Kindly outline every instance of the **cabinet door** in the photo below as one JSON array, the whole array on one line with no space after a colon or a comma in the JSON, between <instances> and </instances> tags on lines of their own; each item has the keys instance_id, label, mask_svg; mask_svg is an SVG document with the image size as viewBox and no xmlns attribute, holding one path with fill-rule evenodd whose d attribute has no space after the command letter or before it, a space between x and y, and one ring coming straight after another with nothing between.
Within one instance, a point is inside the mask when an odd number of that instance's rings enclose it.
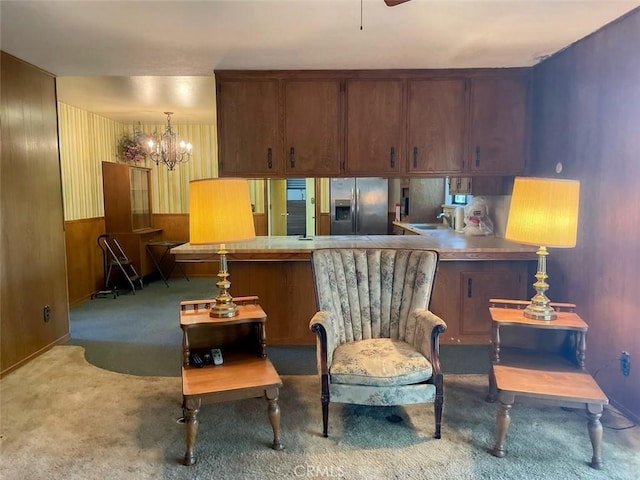
<instances>
[{"instance_id":1,"label":"cabinet door","mask_svg":"<svg viewBox=\"0 0 640 480\"><path fill-rule=\"evenodd\" d=\"M131 219L132 229L134 231L152 228L151 203L150 180L150 170L145 168L131 167L130 174Z\"/></svg>"},{"instance_id":2,"label":"cabinet door","mask_svg":"<svg viewBox=\"0 0 640 480\"><path fill-rule=\"evenodd\" d=\"M408 159L407 170L411 173L462 173L464 157L466 152L465 123L467 108L467 100L466 83L464 79L455 79L437 80L429 79L427 80L410 80L408 86L409 91L408 104Z\"/></svg>"},{"instance_id":3,"label":"cabinet door","mask_svg":"<svg viewBox=\"0 0 640 480\"><path fill-rule=\"evenodd\" d=\"M282 147L278 133L279 80L261 79L259 80L220 80L217 85L217 96L219 171L220 175L264 176L282 174Z\"/></svg>"},{"instance_id":4,"label":"cabinet door","mask_svg":"<svg viewBox=\"0 0 640 480\"><path fill-rule=\"evenodd\" d=\"M340 80L287 80L284 85L285 109L285 172L289 175L338 175L340 171L341 151Z\"/></svg>"},{"instance_id":5,"label":"cabinet door","mask_svg":"<svg viewBox=\"0 0 640 480\"><path fill-rule=\"evenodd\" d=\"M150 169L132 166L125 164L109 162L102 162L105 229L106 233L123 232L133 232L152 228L151 196L150 185Z\"/></svg>"},{"instance_id":6,"label":"cabinet door","mask_svg":"<svg viewBox=\"0 0 640 480\"><path fill-rule=\"evenodd\" d=\"M131 203L130 166L126 164L107 162L102 161L102 166L105 231L109 233L116 232L129 232L133 231Z\"/></svg>"},{"instance_id":7,"label":"cabinet door","mask_svg":"<svg viewBox=\"0 0 640 480\"><path fill-rule=\"evenodd\" d=\"M403 137L405 126L403 111L403 80L374 80L364 79L362 80L348 80L346 84L346 156L345 173L354 175L381 176L388 174L396 174L400 172L400 163L403 156Z\"/></svg>"},{"instance_id":8,"label":"cabinet door","mask_svg":"<svg viewBox=\"0 0 640 480\"><path fill-rule=\"evenodd\" d=\"M491 335L491 319L488 309L490 298L524 299L526 288L523 282L523 271L514 270L492 271L462 272L460 276L461 284L461 302L460 333L461 337L479 335Z\"/></svg>"},{"instance_id":9,"label":"cabinet door","mask_svg":"<svg viewBox=\"0 0 640 480\"><path fill-rule=\"evenodd\" d=\"M518 174L522 172L525 166L526 146L526 114L528 81L525 77L509 78L472 78L471 83L471 105L469 149L471 161L468 170L472 172L487 173Z\"/></svg>"},{"instance_id":10,"label":"cabinet door","mask_svg":"<svg viewBox=\"0 0 640 480\"><path fill-rule=\"evenodd\" d=\"M448 181L449 181L449 193L452 195L467 195L472 194L473 181L472 177L450 177Z\"/></svg>"}]
</instances>

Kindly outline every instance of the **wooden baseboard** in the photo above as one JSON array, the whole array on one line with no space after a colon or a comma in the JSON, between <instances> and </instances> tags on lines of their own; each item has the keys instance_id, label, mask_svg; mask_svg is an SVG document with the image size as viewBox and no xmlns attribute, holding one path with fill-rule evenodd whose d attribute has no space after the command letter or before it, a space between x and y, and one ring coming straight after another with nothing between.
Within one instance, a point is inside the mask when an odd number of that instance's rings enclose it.
<instances>
[{"instance_id":1,"label":"wooden baseboard","mask_svg":"<svg viewBox=\"0 0 640 480\"><path fill-rule=\"evenodd\" d=\"M609 398L610 404L612 406L616 409L635 424L640 426L640 416L638 416L617 402L615 399Z\"/></svg>"},{"instance_id":2,"label":"wooden baseboard","mask_svg":"<svg viewBox=\"0 0 640 480\"><path fill-rule=\"evenodd\" d=\"M0 372L0 379L5 377L8 374L16 370L47 351L53 347L60 344L66 343L70 338L70 334L68 333L51 343L43 347L15 364Z\"/></svg>"}]
</instances>

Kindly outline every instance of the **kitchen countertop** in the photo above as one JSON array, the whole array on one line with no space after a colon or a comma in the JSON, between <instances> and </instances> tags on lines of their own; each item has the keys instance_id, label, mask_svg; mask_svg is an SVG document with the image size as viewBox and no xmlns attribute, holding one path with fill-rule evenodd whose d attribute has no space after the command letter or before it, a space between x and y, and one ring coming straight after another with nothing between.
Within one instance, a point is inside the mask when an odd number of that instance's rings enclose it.
<instances>
[{"instance_id":1,"label":"kitchen countertop","mask_svg":"<svg viewBox=\"0 0 640 480\"><path fill-rule=\"evenodd\" d=\"M319 236L303 239L293 236L260 236L250 241L225 244L228 260L308 260L312 250L324 248L393 248L432 249L438 251L442 261L469 260L536 260L537 247L520 244L492 236L466 236L445 228L422 230L419 235L377 235L355 236ZM218 260L218 245L191 245L187 243L170 249L177 262L209 262Z\"/></svg>"},{"instance_id":2,"label":"kitchen countertop","mask_svg":"<svg viewBox=\"0 0 640 480\"><path fill-rule=\"evenodd\" d=\"M439 223L418 223L408 222L394 221L393 225L401 228L418 235L425 235L428 231L435 230L448 229L447 225ZM428 225L432 227L427 230L418 228L416 229L415 225Z\"/></svg>"}]
</instances>

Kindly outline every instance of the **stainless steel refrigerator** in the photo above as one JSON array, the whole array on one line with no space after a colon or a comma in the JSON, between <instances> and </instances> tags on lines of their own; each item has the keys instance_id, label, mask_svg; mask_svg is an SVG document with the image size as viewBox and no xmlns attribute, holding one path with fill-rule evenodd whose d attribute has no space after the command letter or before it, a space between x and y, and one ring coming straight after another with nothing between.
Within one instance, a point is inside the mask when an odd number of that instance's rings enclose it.
<instances>
[{"instance_id":1,"label":"stainless steel refrigerator","mask_svg":"<svg viewBox=\"0 0 640 480\"><path fill-rule=\"evenodd\" d=\"M387 234L388 226L388 180L383 178L332 178L330 182L330 202L331 220L330 231L331 235L366 235Z\"/></svg>"}]
</instances>

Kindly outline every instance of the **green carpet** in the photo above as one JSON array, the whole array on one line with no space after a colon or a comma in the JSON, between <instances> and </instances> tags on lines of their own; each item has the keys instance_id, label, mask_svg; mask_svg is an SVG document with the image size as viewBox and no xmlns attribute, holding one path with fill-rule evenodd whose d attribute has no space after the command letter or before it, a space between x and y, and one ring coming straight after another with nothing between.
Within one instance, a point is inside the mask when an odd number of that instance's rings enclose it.
<instances>
[{"instance_id":1,"label":"green carpet","mask_svg":"<svg viewBox=\"0 0 640 480\"><path fill-rule=\"evenodd\" d=\"M180 465L184 452L185 427L176 421L181 414L180 378L176 377L136 376L105 371L86 362L82 347L57 346L0 380L1 405L0 476L3 480L42 479L63 480L157 480L209 479L224 480L276 480L302 478L386 479L599 480L633 480L640 470L640 430L605 430L603 448L604 470L597 471L587 466L592 454L583 412L517 401L511 412L512 421L507 438L507 457L498 460L487 451L493 446L496 405L484 402L486 375L450 375L446 377L442 440L433 439L433 406L373 407L334 404L330 405L329 438L322 438L318 378L314 375L284 376L279 403L282 411L282 440L286 449L279 452L269 449L272 436L267 414L267 402L261 398L202 406L196 446L197 464L191 468ZM624 425L626 421L606 411L604 421ZM394 424L386 418L397 414L403 421Z\"/></svg>"},{"instance_id":2,"label":"green carpet","mask_svg":"<svg viewBox=\"0 0 640 480\"><path fill-rule=\"evenodd\" d=\"M71 338L67 345L77 345L85 348L87 361L99 367L117 372L138 375L180 376L181 362L181 332L178 322L179 301L211 298L215 280L211 278L193 278L188 281L183 278L171 279L169 288L161 281L151 282L134 295L129 291L124 291L115 299L109 297L87 300L70 309L70 330ZM441 350L441 365L444 373L487 373L489 368L489 346L442 345ZM315 346L268 346L268 355L281 375L308 375L317 373Z\"/></svg>"}]
</instances>

